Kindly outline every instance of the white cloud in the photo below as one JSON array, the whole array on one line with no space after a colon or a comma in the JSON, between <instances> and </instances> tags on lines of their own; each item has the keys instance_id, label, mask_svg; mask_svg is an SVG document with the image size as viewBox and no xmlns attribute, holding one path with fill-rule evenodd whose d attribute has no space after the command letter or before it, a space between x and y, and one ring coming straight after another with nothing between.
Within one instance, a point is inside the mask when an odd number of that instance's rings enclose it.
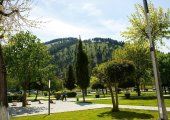
<instances>
[{"instance_id":1,"label":"white cloud","mask_svg":"<svg viewBox=\"0 0 170 120\"><path fill-rule=\"evenodd\" d=\"M85 3L84 5L83 3L82 10L85 10L86 11L88 15L93 16L98 16L102 15L102 11L97 8L96 7L94 4L90 3Z\"/></svg>"},{"instance_id":2,"label":"white cloud","mask_svg":"<svg viewBox=\"0 0 170 120\"><path fill-rule=\"evenodd\" d=\"M74 25L67 22L62 21L58 19L50 18L47 19L44 21L47 21L41 29L33 29L33 33L36 34L38 34L43 41L49 40L61 37L79 37L77 36L82 35L82 39L87 39L94 35L97 35L99 31L94 28L86 27L85 25L79 26Z\"/></svg>"},{"instance_id":3,"label":"white cloud","mask_svg":"<svg viewBox=\"0 0 170 120\"><path fill-rule=\"evenodd\" d=\"M125 30L129 24L122 20L103 20L99 22L106 28L110 30L115 33L118 33Z\"/></svg>"}]
</instances>

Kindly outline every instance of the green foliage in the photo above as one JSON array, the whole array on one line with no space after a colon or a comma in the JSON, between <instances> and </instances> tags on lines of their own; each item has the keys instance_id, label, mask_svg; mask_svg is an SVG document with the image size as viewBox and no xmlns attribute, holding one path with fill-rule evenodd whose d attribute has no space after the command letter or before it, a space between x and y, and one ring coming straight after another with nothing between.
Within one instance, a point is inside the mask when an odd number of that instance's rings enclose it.
<instances>
[{"instance_id":1,"label":"green foliage","mask_svg":"<svg viewBox=\"0 0 170 120\"><path fill-rule=\"evenodd\" d=\"M83 50L82 46L82 42L80 39L79 42L76 53L76 61L75 65L76 71L76 75L77 85L82 89L83 93L83 99L85 103L85 96L84 98L85 94L84 96L85 92L84 94L86 88L89 86L90 80L89 74L88 63L88 59L86 54Z\"/></svg>"},{"instance_id":2,"label":"green foliage","mask_svg":"<svg viewBox=\"0 0 170 120\"><path fill-rule=\"evenodd\" d=\"M6 96L8 97L8 102L17 101L21 102L23 98L24 97L20 94L16 94L14 95L10 95Z\"/></svg>"},{"instance_id":3,"label":"green foliage","mask_svg":"<svg viewBox=\"0 0 170 120\"><path fill-rule=\"evenodd\" d=\"M70 90L74 89L76 87L75 83L76 81L75 80L74 73L72 65L69 65L68 72L67 73L67 77L65 81L65 87Z\"/></svg>"},{"instance_id":4,"label":"green foliage","mask_svg":"<svg viewBox=\"0 0 170 120\"><path fill-rule=\"evenodd\" d=\"M113 107L112 109L113 111L117 111L119 110L118 105L118 85L129 78L129 76L131 76L135 69L133 62L126 60L111 60L113 61L109 61L101 64L95 68L94 72L97 77L102 80L106 83L108 88L109 88L111 95ZM113 88L112 90L113 85L115 89L115 93L113 93Z\"/></svg>"},{"instance_id":5,"label":"green foliage","mask_svg":"<svg viewBox=\"0 0 170 120\"><path fill-rule=\"evenodd\" d=\"M101 82L97 82L93 84L92 85L92 89L104 89L105 88L103 84Z\"/></svg>"},{"instance_id":6,"label":"green foliage","mask_svg":"<svg viewBox=\"0 0 170 120\"><path fill-rule=\"evenodd\" d=\"M151 77L151 63L149 51L148 47L148 43L146 42L135 42L133 43L126 43L124 46L124 47L117 49L114 51L113 50L112 58L116 60L122 59L127 60L133 61L134 64L136 69L134 74L132 78L130 79L134 80L136 85L138 89L138 96L140 96L140 92L139 85L141 84L142 80L144 85L150 82L151 80L150 75Z\"/></svg>"},{"instance_id":7,"label":"green foliage","mask_svg":"<svg viewBox=\"0 0 170 120\"><path fill-rule=\"evenodd\" d=\"M29 32L20 32L13 36L12 37L9 41L9 44L4 47L4 54L5 60L7 67L7 71L10 77L14 79L18 80L24 91L24 95L23 106L27 105L26 104L26 92L28 85L32 82L40 81L48 75L47 73L50 72L48 68L49 63L51 58L49 54L46 46L39 42L41 41L34 35L33 35Z\"/></svg>"},{"instance_id":8,"label":"green foliage","mask_svg":"<svg viewBox=\"0 0 170 120\"><path fill-rule=\"evenodd\" d=\"M45 97L46 96L48 95L48 92L46 91L43 92Z\"/></svg>"},{"instance_id":9,"label":"green foliage","mask_svg":"<svg viewBox=\"0 0 170 120\"><path fill-rule=\"evenodd\" d=\"M169 81L170 73L170 53L166 54L164 53L159 53L158 56L159 65L160 71L160 75L162 83L162 85L165 89L164 89L166 93L166 89L165 87L167 87L170 91L170 79Z\"/></svg>"},{"instance_id":10,"label":"green foliage","mask_svg":"<svg viewBox=\"0 0 170 120\"><path fill-rule=\"evenodd\" d=\"M61 94L63 93L60 92L55 92L54 95L57 101L58 100L61 98Z\"/></svg>"},{"instance_id":11,"label":"green foliage","mask_svg":"<svg viewBox=\"0 0 170 120\"><path fill-rule=\"evenodd\" d=\"M96 68L97 77L101 78L103 80L112 84L115 83L120 83L127 78L125 77L128 76L132 73L133 73L135 69L134 66L133 62L126 60L111 60L113 61L109 61L101 64Z\"/></svg>"},{"instance_id":12,"label":"green foliage","mask_svg":"<svg viewBox=\"0 0 170 120\"><path fill-rule=\"evenodd\" d=\"M36 78L41 78L44 74L47 71L44 71L44 68L49 64L50 56L48 53L47 49L44 45L40 43L40 41L37 37L33 35L29 32L21 32L12 37L12 38L7 46L6 45L4 51L5 55L5 59L7 67L8 72L10 76L21 81L19 82L22 84L29 81L26 80L32 81L35 81Z\"/></svg>"},{"instance_id":13,"label":"green foliage","mask_svg":"<svg viewBox=\"0 0 170 120\"><path fill-rule=\"evenodd\" d=\"M88 65L88 59L86 54L83 50L82 48L82 44L81 40L80 40L78 45L76 57L76 66L75 64L76 68L76 74L77 84L80 88L85 89L89 86L90 78L89 80Z\"/></svg>"},{"instance_id":14,"label":"green foliage","mask_svg":"<svg viewBox=\"0 0 170 120\"><path fill-rule=\"evenodd\" d=\"M170 25L168 16L170 15L170 9L167 9L167 11L164 11L162 7L156 8L154 6L151 2L148 4L149 10L149 22L151 30L151 33L153 41L162 43L162 38L169 38L170 36L170 30L168 28ZM144 41L148 40L148 36L146 27L146 23L144 11L143 5L139 4L138 4L136 5L135 6L135 12L131 14L130 18L129 16L129 21L131 24L131 26L127 28L127 30L121 34L125 37L127 39L135 41ZM166 16L165 14L166 12Z\"/></svg>"},{"instance_id":15,"label":"green foliage","mask_svg":"<svg viewBox=\"0 0 170 120\"><path fill-rule=\"evenodd\" d=\"M75 92L67 92L67 97L76 97L77 93Z\"/></svg>"}]
</instances>

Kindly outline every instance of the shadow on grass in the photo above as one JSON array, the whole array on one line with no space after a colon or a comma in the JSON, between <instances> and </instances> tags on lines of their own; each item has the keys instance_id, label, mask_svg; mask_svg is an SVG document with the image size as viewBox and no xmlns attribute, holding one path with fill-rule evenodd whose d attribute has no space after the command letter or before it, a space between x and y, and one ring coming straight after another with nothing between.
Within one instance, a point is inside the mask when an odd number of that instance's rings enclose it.
<instances>
[{"instance_id":1,"label":"shadow on grass","mask_svg":"<svg viewBox=\"0 0 170 120\"><path fill-rule=\"evenodd\" d=\"M127 100L153 100L157 98L156 96L132 96ZM170 96L164 96L164 99L170 99ZM122 97L122 99L127 99L124 97Z\"/></svg>"},{"instance_id":2,"label":"shadow on grass","mask_svg":"<svg viewBox=\"0 0 170 120\"><path fill-rule=\"evenodd\" d=\"M144 120L149 119L151 119L155 117L149 114L144 113L140 113L128 111L120 111L116 112L108 111L109 112L104 112L99 114L98 116L97 114L98 117L103 118L110 116L113 118L111 119L121 119L119 120L127 119L131 119L129 120L136 119L146 119Z\"/></svg>"}]
</instances>

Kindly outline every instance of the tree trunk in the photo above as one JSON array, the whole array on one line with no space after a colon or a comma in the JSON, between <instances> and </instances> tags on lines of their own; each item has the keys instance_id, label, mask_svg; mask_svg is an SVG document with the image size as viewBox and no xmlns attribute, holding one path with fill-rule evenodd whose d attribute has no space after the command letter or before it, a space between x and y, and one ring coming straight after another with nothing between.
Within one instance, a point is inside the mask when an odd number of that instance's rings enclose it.
<instances>
[{"instance_id":1,"label":"tree trunk","mask_svg":"<svg viewBox=\"0 0 170 120\"><path fill-rule=\"evenodd\" d=\"M140 88L140 84L137 83L136 85L137 89L137 95L140 96L141 95Z\"/></svg>"},{"instance_id":2,"label":"tree trunk","mask_svg":"<svg viewBox=\"0 0 170 120\"><path fill-rule=\"evenodd\" d=\"M118 104L119 106L118 97L118 83L115 83L115 95L116 99L115 110L118 111L119 111L119 109Z\"/></svg>"},{"instance_id":3,"label":"tree trunk","mask_svg":"<svg viewBox=\"0 0 170 120\"><path fill-rule=\"evenodd\" d=\"M87 96L87 89L84 89L85 96Z\"/></svg>"},{"instance_id":4,"label":"tree trunk","mask_svg":"<svg viewBox=\"0 0 170 120\"><path fill-rule=\"evenodd\" d=\"M7 87L6 74L6 70L4 61L3 57L3 53L1 43L0 44L0 104L1 102L3 106L8 107L7 92Z\"/></svg>"},{"instance_id":5,"label":"tree trunk","mask_svg":"<svg viewBox=\"0 0 170 120\"><path fill-rule=\"evenodd\" d=\"M82 89L83 102L85 102L85 89Z\"/></svg>"},{"instance_id":6,"label":"tree trunk","mask_svg":"<svg viewBox=\"0 0 170 120\"><path fill-rule=\"evenodd\" d=\"M102 88L102 92L104 96L105 99L105 97L104 88L103 90Z\"/></svg>"},{"instance_id":7,"label":"tree trunk","mask_svg":"<svg viewBox=\"0 0 170 120\"><path fill-rule=\"evenodd\" d=\"M24 84L23 89L24 94L23 92L23 97L22 106L25 107L26 107L26 94L27 86L28 85Z\"/></svg>"},{"instance_id":8,"label":"tree trunk","mask_svg":"<svg viewBox=\"0 0 170 120\"><path fill-rule=\"evenodd\" d=\"M35 101L37 101L38 91L37 89L36 98L35 96Z\"/></svg>"},{"instance_id":9,"label":"tree trunk","mask_svg":"<svg viewBox=\"0 0 170 120\"><path fill-rule=\"evenodd\" d=\"M105 88L106 91L106 95L107 93L107 86L106 89Z\"/></svg>"},{"instance_id":10,"label":"tree trunk","mask_svg":"<svg viewBox=\"0 0 170 120\"><path fill-rule=\"evenodd\" d=\"M112 110L113 112L116 111L115 106L115 101L113 91L111 86L109 84L108 88L109 88L112 100L112 104L113 106Z\"/></svg>"}]
</instances>

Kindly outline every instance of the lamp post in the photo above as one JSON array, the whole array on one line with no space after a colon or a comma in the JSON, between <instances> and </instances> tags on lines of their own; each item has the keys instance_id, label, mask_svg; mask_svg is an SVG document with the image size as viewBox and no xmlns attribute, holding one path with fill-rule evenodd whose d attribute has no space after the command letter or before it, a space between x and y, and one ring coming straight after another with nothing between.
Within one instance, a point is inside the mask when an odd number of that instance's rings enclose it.
<instances>
[{"instance_id":1,"label":"lamp post","mask_svg":"<svg viewBox=\"0 0 170 120\"><path fill-rule=\"evenodd\" d=\"M147 0L143 0L144 7L145 11L145 15L147 26L147 31L149 39L150 46L150 50L152 61L153 68L155 81L156 92L157 96L158 108L160 120L168 120L168 117L164 102L162 89L160 77L158 68L156 56L154 43L153 43L152 39L151 32L149 24L149 18L148 20L149 16L149 11L148 7Z\"/></svg>"},{"instance_id":2,"label":"lamp post","mask_svg":"<svg viewBox=\"0 0 170 120\"><path fill-rule=\"evenodd\" d=\"M48 115L50 115L50 87L51 81L49 79L49 86L48 87L49 93L48 106Z\"/></svg>"}]
</instances>

